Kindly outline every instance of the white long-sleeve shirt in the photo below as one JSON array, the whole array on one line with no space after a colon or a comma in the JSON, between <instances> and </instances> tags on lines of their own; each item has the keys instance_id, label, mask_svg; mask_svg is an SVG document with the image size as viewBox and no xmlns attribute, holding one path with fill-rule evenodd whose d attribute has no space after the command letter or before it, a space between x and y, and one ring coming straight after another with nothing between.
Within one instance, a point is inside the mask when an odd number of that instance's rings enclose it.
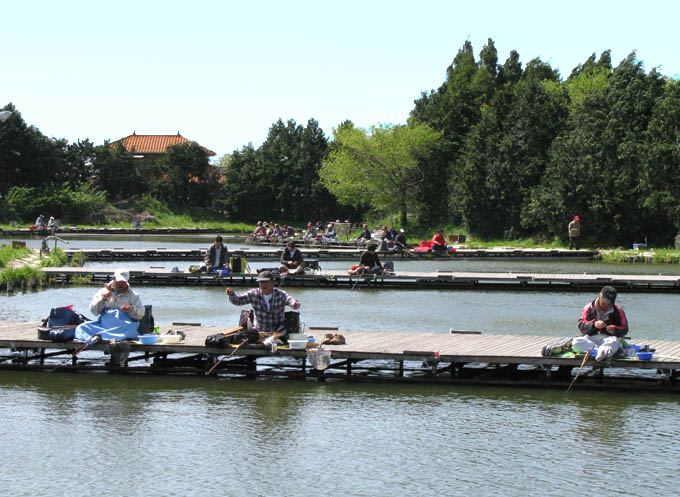
<instances>
[{"instance_id":1,"label":"white long-sleeve shirt","mask_svg":"<svg viewBox=\"0 0 680 497\"><path fill-rule=\"evenodd\" d=\"M129 287L125 292L118 294L114 292L112 296L105 300L104 295L110 291L105 287L97 291L90 304L90 313L96 316L100 315L105 309L119 309L125 305L130 305L131 309L127 312L131 318L139 320L145 315L145 309L138 294Z\"/></svg>"}]
</instances>

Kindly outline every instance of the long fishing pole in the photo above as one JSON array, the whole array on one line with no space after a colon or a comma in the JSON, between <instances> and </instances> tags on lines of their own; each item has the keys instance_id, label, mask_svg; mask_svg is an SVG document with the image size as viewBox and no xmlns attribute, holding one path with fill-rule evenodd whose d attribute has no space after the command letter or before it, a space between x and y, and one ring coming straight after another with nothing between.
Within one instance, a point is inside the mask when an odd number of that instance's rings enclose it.
<instances>
[{"instance_id":1,"label":"long fishing pole","mask_svg":"<svg viewBox=\"0 0 680 497\"><path fill-rule=\"evenodd\" d=\"M212 372L223 360L233 356L240 347L248 341L245 339L240 343L228 354L222 356L218 362L216 362L206 374L206 376L210 376Z\"/></svg>"},{"instance_id":2,"label":"long fishing pole","mask_svg":"<svg viewBox=\"0 0 680 497\"><path fill-rule=\"evenodd\" d=\"M590 356L591 352L595 347L593 347L587 351L577 373L572 381L569 386L566 392L565 391L565 396L568 394L575 382L578 378L583 368L587 361Z\"/></svg>"},{"instance_id":3,"label":"long fishing pole","mask_svg":"<svg viewBox=\"0 0 680 497\"><path fill-rule=\"evenodd\" d=\"M101 340L101 337L98 333L90 338L79 348L72 353L71 356L64 359L46 374L43 379L44 379L59 368L63 366L67 362L76 358L78 355L80 353L90 346L96 344Z\"/></svg>"}]
</instances>

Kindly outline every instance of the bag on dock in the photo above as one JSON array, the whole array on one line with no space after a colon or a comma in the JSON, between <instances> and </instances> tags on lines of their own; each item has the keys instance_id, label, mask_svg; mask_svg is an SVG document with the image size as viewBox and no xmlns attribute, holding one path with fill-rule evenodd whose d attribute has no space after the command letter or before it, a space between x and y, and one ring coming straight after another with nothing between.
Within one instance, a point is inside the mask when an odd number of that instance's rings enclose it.
<instances>
[{"instance_id":1,"label":"bag on dock","mask_svg":"<svg viewBox=\"0 0 680 497\"><path fill-rule=\"evenodd\" d=\"M51 327L55 327L69 325L77 325L89 320L88 318L73 311L73 305L65 306L51 309L49 317L47 319L47 326Z\"/></svg>"},{"instance_id":2,"label":"bag on dock","mask_svg":"<svg viewBox=\"0 0 680 497\"><path fill-rule=\"evenodd\" d=\"M207 336L205 340L205 346L212 348L226 348L232 344L237 345L241 344L245 340L245 344L258 343L260 338L259 332L255 329L249 330L244 329L234 333L220 333Z\"/></svg>"},{"instance_id":3,"label":"bag on dock","mask_svg":"<svg viewBox=\"0 0 680 497\"><path fill-rule=\"evenodd\" d=\"M49 340L55 342L64 342L73 340L75 337L75 327L84 322L91 320L83 315L73 311L73 305L52 308L50 314L47 318L43 320L42 325L38 327L38 339L43 340Z\"/></svg>"},{"instance_id":4,"label":"bag on dock","mask_svg":"<svg viewBox=\"0 0 680 497\"><path fill-rule=\"evenodd\" d=\"M144 305L145 311L144 315L140 321L138 331L139 334L144 334L153 333L155 324L154 319L152 312L152 305Z\"/></svg>"},{"instance_id":5,"label":"bag on dock","mask_svg":"<svg viewBox=\"0 0 680 497\"><path fill-rule=\"evenodd\" d=\"M284 314L284 326L286 334L299 333L300 329L300 317L299 312L293 311L286 311Z\"/></svg>"},{"instance_id":6,"label":"bag on dock","mask_svg":"<svg viewBox=\"0 0 680 497\"><path fill-rule=\"evenodd\" d=\"M246 271L247 262L246 258L240 257L230 257L230 268L229 268L232 273L242 273Z\"/></svg>"}]
</instances>

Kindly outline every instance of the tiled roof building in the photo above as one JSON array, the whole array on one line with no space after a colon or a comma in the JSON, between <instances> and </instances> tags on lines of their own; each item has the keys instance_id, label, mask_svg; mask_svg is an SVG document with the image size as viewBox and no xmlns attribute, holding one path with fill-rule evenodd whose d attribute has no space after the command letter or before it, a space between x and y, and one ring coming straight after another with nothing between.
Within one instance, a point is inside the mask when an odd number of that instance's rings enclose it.
<instances>
[{"instance_id":1,"label":"tiled roof building","mask_svg":"<svg viewBox=\"0 0 680 497\"><path fill-rule=\"evenodd\" d=\"M133 134L111 143L111 146L123 145L129 151L134 151L134 157L137 159L153 159L157 158L164 153L169 146L184 144L197 143L189 140L179 134L179 132L175 135L138 135L134 131ZM209 156L215 156L216 153L202 146Z\"/></svg>"}]
</instances>

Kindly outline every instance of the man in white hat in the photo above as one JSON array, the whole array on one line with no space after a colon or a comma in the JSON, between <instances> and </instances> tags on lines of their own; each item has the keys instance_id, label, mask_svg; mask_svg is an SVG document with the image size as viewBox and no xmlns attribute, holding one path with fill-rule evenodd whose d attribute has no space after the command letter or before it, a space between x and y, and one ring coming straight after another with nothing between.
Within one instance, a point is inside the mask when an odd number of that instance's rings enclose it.
<instances>
[{"instance_id":1,"label":"man in white hat","mask_svg":"<svg viewBox=\"0 0 680 497\"><path fill-rule=\"evenodd\" d=\"M139 320L145 315L145 309L138 294L131 289L128 282L129 278L129 271L123 269L119 269L114 272L113 280L107 283L93 298L90 305L90 312L95 315L99 315L106 310L113 309L119 309L127 313L132 319Z\"/></svg>"}]
</instances>

